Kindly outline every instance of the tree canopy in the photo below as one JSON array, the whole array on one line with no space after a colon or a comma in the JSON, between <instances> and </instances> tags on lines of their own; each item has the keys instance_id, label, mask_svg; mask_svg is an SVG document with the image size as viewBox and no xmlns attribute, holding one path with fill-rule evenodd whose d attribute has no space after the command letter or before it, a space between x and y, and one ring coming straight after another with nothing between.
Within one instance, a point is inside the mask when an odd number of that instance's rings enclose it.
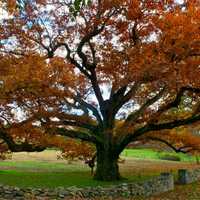
<instances>
[{"instance_id":1,"label":"tree canopy","mask_svg":"<svg viewBox=\"0 0 200 200\"><path fill-rule=\"evenodd\" d=\"M95 178L101 180L115 180L120 178L117 161L119 155L128 144L146 136L153 132L159 139L165 139L166 135L161 131L185 125L196 123L200 120L200 81L199 77L200 73L200 11L199 2L194 0L185 1L181 4L176 1L147 1L129 0L122 1L114 0L95 0L78 8L75 16L70 10L71 6L68 1L50 0L23 1L23 10L16 9L16 5L10 0L8 5L2 2L1 6L8 15L0 21L0 53L1 125L3 132L15 139L29 135L28 142L39 144L43 138L49 137L49 144L52 137L75 138L95 145L97 153L97 166Z\"/></svg>"}]
</instances>

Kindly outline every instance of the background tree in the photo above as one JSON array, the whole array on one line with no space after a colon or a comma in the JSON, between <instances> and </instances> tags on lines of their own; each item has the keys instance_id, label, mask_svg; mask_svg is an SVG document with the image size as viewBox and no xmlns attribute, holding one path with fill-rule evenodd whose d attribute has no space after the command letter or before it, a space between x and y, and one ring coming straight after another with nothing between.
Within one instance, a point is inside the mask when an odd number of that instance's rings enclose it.
<instances>
[{"instance_id":1,"label":"background tree","mask_svg":"<svg viewBox=\"0 0 200 200\"><path fill-rule=\"evenodd\" d=\"M95 144L97 153L97 166L95 174L95 178L99 180L118 180L120 176L117 161L120 154L129 143L153 131L159 131L193 123L200 120L199 105L200 80L198 79L199 73L200 38L199 34L200 10L198 1L185 1L181 5L173 1L140 1L136 0L118 1L100 0L94 1L88 6L83 6L74 18L71 12L69 4L59 0L27 1L22 12L16 10L1 22L1 61L0 59L2 97L6 97L1 103L7 120L13 111L12 105L20 111L21 119L10 117L12 123L19 123L25 120L30 121L32 126L39 129L41 133L51 136L57 135L78 139ZM191 97L190 110L187 115L181 116L177 115L166 117L171 108L179 107L182 97ZM124 123L118 123L120 119Z\"/></svg>"}]
</instances>

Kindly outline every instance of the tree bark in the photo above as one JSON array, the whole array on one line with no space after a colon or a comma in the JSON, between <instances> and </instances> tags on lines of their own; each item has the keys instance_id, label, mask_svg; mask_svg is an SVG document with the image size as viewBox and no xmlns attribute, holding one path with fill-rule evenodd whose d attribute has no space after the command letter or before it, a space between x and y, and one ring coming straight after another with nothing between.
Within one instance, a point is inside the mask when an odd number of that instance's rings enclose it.
<instances>
[{"instance_id":1,"label":"tree bark","mask_svg":"<svg viewBox=\"0 0 200 200\"><path fill-rule=\"evenodd\" d=\"M121 177L119 172L118 161L118 157L114 156L113 155L112 151L109 149L106 150L104 149L97 148L97 164L96 171L94 177L95 180L108 181L115 181L120 179Z\"/></svg>"}]
</instances>

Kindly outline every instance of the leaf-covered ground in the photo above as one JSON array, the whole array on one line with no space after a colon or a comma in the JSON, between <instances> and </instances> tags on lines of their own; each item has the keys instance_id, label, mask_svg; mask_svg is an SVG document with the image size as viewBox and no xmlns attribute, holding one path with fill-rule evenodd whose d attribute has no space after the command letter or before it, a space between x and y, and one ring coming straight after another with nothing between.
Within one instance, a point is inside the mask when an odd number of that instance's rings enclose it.
<instances>
[{"instance_id":1,"label":"leaf-covered ground","mask_svg":"<svg viewBox=\"0 0 200 200\"><path fill-rule=\"evenodd\" d=\"M174 190L169 192L163 193L162 194L147 198L135 198L125 199L128 200L200 200L200 182L190 184L186 185L179 186L181 185L176 185ZM120 199L120 198L116 200L118 200L126 200L122 198Z\"/></svg>"},{"instance_id":2,"label":"leaf-covered ground","mask_svg":"<svg viewBox=\"0 0 200 200\"><path fill-rule=\"evenodd\" d=\"M200 182L196 183L195 183L183 186L176 186L174 191L164 193L160 195L153 197L147 199L150 200L200 200Z\"/></svg>"}]
</instances>

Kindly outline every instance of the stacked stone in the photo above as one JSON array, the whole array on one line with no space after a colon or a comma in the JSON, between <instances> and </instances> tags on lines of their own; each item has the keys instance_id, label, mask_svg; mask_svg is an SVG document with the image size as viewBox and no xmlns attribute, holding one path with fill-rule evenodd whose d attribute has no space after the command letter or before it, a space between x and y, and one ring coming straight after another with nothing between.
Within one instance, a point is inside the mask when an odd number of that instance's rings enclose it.
<instances>
[{"instance_id":1,"label":"stacked stone","mask_svg":"<svg viewBox=\"0 0 200 200\"><path fill-rule=\"evenodd\" d=\"M185 169L180 169L178 172L178 183L181 184L187 184L198 181L199 179L200 181L200 169L189 170Z\"/></svg>"},{"instance_id":2,"label":"stacked stone","mask_svg":"<svg viewBox=\"0 0 200 200\"><path fill-rule=\"evenodd\" d=\"M31 199L38 200L54 200L71 199L75 199L84 198L88 200L93 199L100 197L112 197L114 200L117 197L123 197L144 196L148 196L168 191L174 189L174 182L173 175L169 173L165 173L146 181L137 183L125 183L109 187L87 187L83 188L71 187L66 188L62 187L59 187L55 189L28 188L23 189L16 187L6 186L0 185L0 200L8 200L12 199L17 200L27 200Z\"/></svg>"}]
</instances>

